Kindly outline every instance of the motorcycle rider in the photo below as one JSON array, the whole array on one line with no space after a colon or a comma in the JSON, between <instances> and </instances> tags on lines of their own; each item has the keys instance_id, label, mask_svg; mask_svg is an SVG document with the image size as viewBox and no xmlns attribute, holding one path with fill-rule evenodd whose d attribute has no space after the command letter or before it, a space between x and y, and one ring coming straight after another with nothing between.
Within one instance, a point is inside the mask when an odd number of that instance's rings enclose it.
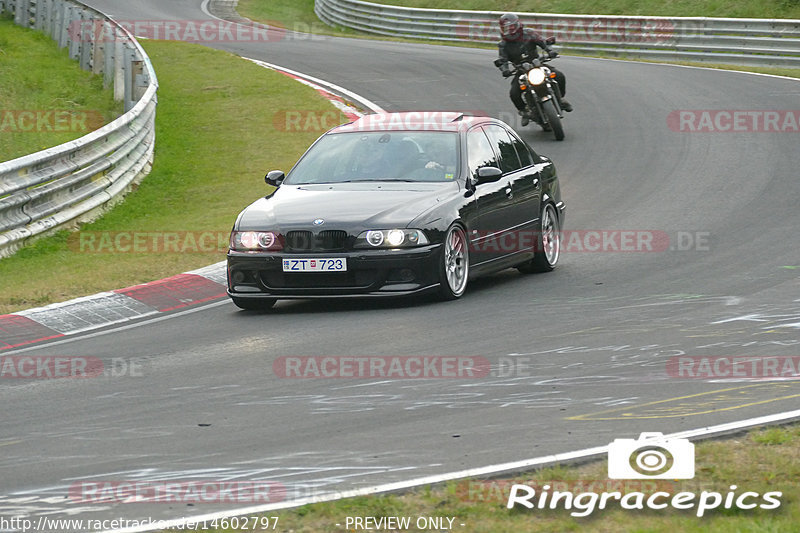
<instances>
[{"instance_id":1,"label":"motorcycle rider","mask_svg":"<svg viewBox=\"0 0 800 533\"><path fill-rule=\"evenodd\" d=\"M500 31L502 38L498 45L499 56L501 61L500 68L504 77L511 77L514 71L510 63L521 63L525 60L530 62L539 57L537 47L541 48L546 56L553 58L557 57L558 53L550 48L549 44L530 28L524 28L517 15L512 13L506 13L499 18ZM511 83L510 97L522 118L522 126L526 126L530 120L523 100L519 84L515 78ZM561 94L561 108L568 113L573 110L571 104L564 98L566 87L566 80L564 74L550 65Z\"/></svg>"}]
</instances>

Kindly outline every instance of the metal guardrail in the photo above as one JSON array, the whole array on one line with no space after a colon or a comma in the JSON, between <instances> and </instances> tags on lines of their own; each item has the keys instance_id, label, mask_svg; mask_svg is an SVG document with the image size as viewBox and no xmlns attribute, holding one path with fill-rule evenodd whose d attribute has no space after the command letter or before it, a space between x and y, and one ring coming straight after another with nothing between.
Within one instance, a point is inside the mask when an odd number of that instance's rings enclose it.
<instances>
[{"instance_id":1,"label":"metal guardrail","mask_svg":"<svg viewBox=\"0 0 800 533\"><path fill-rule=\"evenodd\" d=\"M775 66L800 68L800 20L780 19L750 19L687 17L646 17L571 15L536 13L518 13L523 23L546 37L555 36L561 49L582 54L673 61L691 61L752 66ZM424 9L383 5L354 0L315 0L315 12L322 21L333 26L340 26L381 35L451 41L476 41L497 42L500 38L496 22L503 12Z\"/></svg>"},{"instance_id":2,"label":"metal guardrail","mask_svg":"<svg viewBox=\"0 0 800 533\"><path fill-rule=\"evenodd\" d=\"M48 34L62 47L68 47L70 57L79 61L82 68L104 76L105 86L113 85L115 99L124 101L125 113L110 123L76 140L0 164L0 257L11 255L29 240L57 229L92 220L121 200L122 196L149 172L153 157L155 134L155 112L157 101L157 79L149 58L139 44L127 30L96 10L74 0L0 0L0 12L11 12L17 25L40 30Z\"/></svg>"}]
</instances>

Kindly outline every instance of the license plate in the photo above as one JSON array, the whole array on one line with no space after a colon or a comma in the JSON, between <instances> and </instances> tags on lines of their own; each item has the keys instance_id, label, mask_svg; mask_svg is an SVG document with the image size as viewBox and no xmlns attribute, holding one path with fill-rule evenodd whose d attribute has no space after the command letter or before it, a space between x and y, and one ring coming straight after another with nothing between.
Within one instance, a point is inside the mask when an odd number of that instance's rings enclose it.
<instances>
[{"instance_id":1,"label":"license plate","mask_svg":"<svg viewBox=\"0 0 800 533\"><path fill-rule=\"evenodd\" d=\"M347 263L346 258L304 258L302 259L283 259L283 272L347 272Z\"/></svg>"}]
</instances>

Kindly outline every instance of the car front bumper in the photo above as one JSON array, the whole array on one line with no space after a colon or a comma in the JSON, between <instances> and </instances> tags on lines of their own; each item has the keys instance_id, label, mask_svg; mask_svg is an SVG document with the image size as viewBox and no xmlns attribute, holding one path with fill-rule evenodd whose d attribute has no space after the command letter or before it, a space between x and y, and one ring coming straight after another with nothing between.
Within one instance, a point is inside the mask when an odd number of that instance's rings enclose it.
<instances>
[{"instance_id":1,"label":"car front bumper","mask_svg":"<svg viewBox=\"0 0 800 533\"><path fill-rule=\"evenodd\" d=\"M439 280L438 270L441 251L441 243L416 248L400 249L364 250L334 253L328 252L299 253L277 252L268 253L228 251L227 262L228 295L237 298L265 298L290 299L324 297L365 296L397 296L413 294L437 287ZM283 259L310 259L323 259L347 258L347 272L283 272Z\"/></svg>"}]
</instances>

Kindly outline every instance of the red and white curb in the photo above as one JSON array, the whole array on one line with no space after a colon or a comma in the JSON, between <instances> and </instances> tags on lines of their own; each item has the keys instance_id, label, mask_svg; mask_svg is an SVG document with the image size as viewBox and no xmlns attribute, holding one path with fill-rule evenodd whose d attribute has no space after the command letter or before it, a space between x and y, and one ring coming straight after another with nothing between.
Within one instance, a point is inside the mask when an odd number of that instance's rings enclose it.
<instances>
[{"instance_id":1,"label":"red and white curb","mask_svg":"<svg viewBox=\"0 0 800 533\"><path fill-rule=\"evenodd\" d=\"M199 269L139 285L102 293L0 316L0 351L20 348L37 343L127 322L216 300L226 296L225 261ZM378 105L346 89L317 78L275 65L253 59L245 58L263 67L280 72L314 89L352 120L359 118L364 114L345 101L340 94L375 112L383 111Z\"/></svg>"},{"instance_id":2,"label":"red and white curb","mask_svg":"<svg viewBox=\"0 0 800 533\"><path fill-rule=\"evenodd\" d=\"M245 57L243 58L265 68L283 73L299 82L315 89L324 97L328 99L332 104L343 112L349 119L354 120L363 116L363 113L354 107L346 103L340 95L348 98L358 103L373 112L380 113L385 112L379 105L345 88L321 79L270 63L255 59Z\"/></svg>"},{"instance_id":3,"label":"red and white curb","mask_svg":"<svg viewBox=\"0 0 800 533\"><path fill-rule=\"evenodd\" d=\"M68 301L0 316L0 352L36 343L126 322L215 300L226 296L225 261L203 268L147 283L75 299Z\"/></svg>"}]
</instances>

